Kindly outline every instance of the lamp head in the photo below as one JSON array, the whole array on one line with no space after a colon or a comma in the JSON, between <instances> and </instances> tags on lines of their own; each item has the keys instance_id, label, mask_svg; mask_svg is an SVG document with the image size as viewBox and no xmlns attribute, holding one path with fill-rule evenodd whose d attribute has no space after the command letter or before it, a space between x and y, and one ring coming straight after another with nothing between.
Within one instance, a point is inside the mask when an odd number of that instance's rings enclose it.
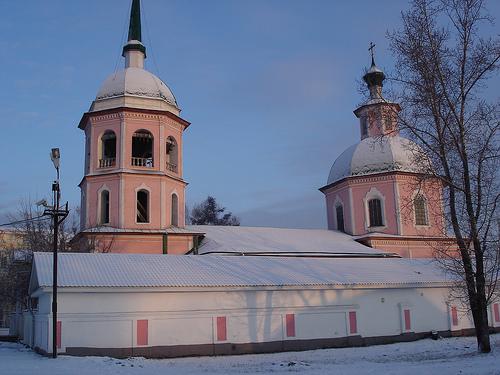
<instances>
[{"instance_id":1,"label":"lamp head","mask_svg":"<svg viewBox=\"0 0 500 375\"><path fill-rule=\"evenodd\" d=\"M58 170L60 165L60 152L59 148L53 148L52 147L50 156L55 168Z\"/></svg>"},{"instance_id":2,"label":"lamp head","mask_svg":"<svg viewBox=\"0 0 500 375\"><path fill-rule=\"evenodd\" d=\"M44 199L46 198L42 199L37 202L36 203L37 206L48 207L48 203L46 199Z\"/></svg>"}]
</instances>

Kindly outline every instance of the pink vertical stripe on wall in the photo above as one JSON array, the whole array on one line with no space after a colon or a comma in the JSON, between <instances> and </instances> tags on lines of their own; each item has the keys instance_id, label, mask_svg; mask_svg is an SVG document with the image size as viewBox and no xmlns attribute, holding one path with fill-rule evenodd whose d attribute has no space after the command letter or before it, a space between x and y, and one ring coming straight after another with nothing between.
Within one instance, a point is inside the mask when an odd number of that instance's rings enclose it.
<instances>
[{"instance_id":1,"label":"pink vertical stripe on wall","mask_svg":"<svg viewBox=\"0 0 500 375\"><path fill-rule=\"evenodd\" d=\"M56 344L57 348L61 348L62 345L61 344L62 324L62 322L61 321L57 321L56 330Z\"/></svg>"},{"instance_id":2,"label":"pink vertical stripe on wall","mask_svg":"<svg viewBox=\"0 0 500 375\"><path fill-rule=\"evenodd\" d=\"M451 310L452 320L452 325L454 326L458 326L458 317L457 310L456 306L452 306Z\"/></svg>"},{"instance_id":3,"label":"pink vertical stripe on wall","mask_svg":"<svg viewBox=\"0 0 500 375\"><path fill-rule=\"evenodd\" d=\"M293 314L286 314L286 333L287 337L295 337L295 315Z\"/></svg>"},{"instance_id":4,"label":"pink vertical stripe on wall","mask_svg":"<svg viewBox=\"0 0 500 375\"><path fill-rule=\"evenodd\" d=\"M497 303L496 303L493 305L494 309L494 316L495 322L499 322L500 324L500 305Z\"/></svg>"},{"instance_id":5,"label":"pink vertical stripe on wall","mask_svg":"<svg viewBox=\"0 0 500 375\"><path fill-rule=\"evenodd\" d=\"M148 320L137 320L137 345L148 345Z\"/></svg>"},{"instance_id":6,"label":"pink vertical stripe on wall","mask_svg":"<svg viewBox=\"0 0 500 375\"><path fill-rule=\"evenodd\" d=\"M356 313L355 311L351 311L350 313L349 311L349 320L350 334L354 334L357 333L357 318Z\"/></svg>"},{"instance_id":7,"label":"pink vertical stripe on wall","mask_svg":"<svg viewBox=\"0 0 500 375\"><path fill-rule=\"evenodd\" d=\"M217 317L217 340L220 341L226 341L227 339L227 334L226 317L224 316L220 316L222 317Z\"/></svg>"},{"instance_id":8,"label":"pink vertical stripe on wall","mask_svg":"<svg viewBox=\"0 0 500 375\"><path fill-rule=\"evenodd\" d=\"M405 309L404 312L405 330L410 330L411 328L411 322L410 311L409 309Z\"/></svg>"}]
</instances>

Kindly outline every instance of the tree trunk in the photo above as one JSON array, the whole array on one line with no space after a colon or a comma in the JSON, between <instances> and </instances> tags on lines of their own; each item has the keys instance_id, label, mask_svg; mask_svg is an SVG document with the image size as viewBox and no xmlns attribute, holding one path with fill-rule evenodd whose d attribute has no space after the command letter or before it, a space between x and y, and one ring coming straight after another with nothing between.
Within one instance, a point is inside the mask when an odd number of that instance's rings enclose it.
<instances>
[{"instance_id":1,"label":"tree trunk","mask_svg":"<svg viewBox=\"0 0 500 375\"><path fill-rule=\"evenodd\" d=\"M491 350L487 309L487 303L485 295L484 284L484 277L482 277L483 281L477 280L477 286L478 292L476 296L477 300L476 306L476 310L477 322L475 318L475 325L476 335L478 346L478 350L483 353L489 353Z\"/></svg>"}]
</instances>

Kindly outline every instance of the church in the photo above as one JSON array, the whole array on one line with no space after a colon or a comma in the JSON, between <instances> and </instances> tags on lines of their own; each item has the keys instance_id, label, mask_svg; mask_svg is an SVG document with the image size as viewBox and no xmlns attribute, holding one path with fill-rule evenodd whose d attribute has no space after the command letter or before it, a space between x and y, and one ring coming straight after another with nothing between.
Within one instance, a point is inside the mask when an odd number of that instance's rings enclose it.
<instances>
[{"instance_id":1,"label":"church","mask_svg":"<svg viewBox=\"0 0 500 375\"><path fill-rule=\"evenodd\" d=\"M59 254L59 310L56 337L52 337L52 257L50 253L35 253L30 286L33 307L24 313L23 342L40 352L49 355L54 339L60 352L72 355L93 355L163 357L251 353L376 344L420 339L434 331L444 336L471 333L472 319L449 294L454 284L432 260L435 250L454 251L454 240L446 235L441 181L427 174L432 165L417 145L399 134L397 116L401 106L383 99L384 72L373 61L363 77L370 96L353 114L359 119L360 141L344 151L333 163L325 186L318 189L325 195L328 229L320 230L186 225L185 190L187 183L183 177L183 134L191 124L181 117L179 102L164 82L143 67L147 48L142 42L140 0L132 0L128 41L123 47L124 69L112 73L102 84L88 111L83 114L78 126L85 135L84 175L81 181L81 230L72 241L72 247L80 252ZM500 332L499 303L493 303L489 310L490 327Z\"/></svg>"}]
</instances>

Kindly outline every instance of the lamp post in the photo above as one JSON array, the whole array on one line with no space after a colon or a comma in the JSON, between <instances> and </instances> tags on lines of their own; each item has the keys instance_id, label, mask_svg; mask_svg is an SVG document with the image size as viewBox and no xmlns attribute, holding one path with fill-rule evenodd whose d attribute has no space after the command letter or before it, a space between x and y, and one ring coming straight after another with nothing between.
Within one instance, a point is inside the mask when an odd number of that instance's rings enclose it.
<instances>
[{"instance_id":1,"label":"lamp post","mask_svg":"<svg viewBox=\"0 0 500 375\"><path fill-rule=\"evenodd\" d=\"M52 183L53 201L53 207L45 210L44 211L43 215L52 216L53 220L53 279L52 302L52 357L57 358L57 271L57 267L58 263L57 259L58 249L58 233L59 225L67 216L69 212L67 202L63 209L60 209L60 197L59 176L60 156L60 152L58 148L52 148L50 156L57 173L57 179Z\"/></svg>"}]
</instances>

